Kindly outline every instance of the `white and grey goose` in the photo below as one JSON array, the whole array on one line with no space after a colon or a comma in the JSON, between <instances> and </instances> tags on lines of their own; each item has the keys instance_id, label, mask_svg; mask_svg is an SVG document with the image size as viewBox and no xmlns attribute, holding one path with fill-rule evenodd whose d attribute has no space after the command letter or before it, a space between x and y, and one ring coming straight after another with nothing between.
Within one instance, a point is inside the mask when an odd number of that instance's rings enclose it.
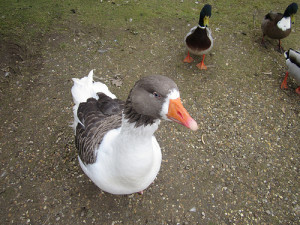
<instances>
[{"instance_id":1,"label":"white and grey goose","mask_svg":"<svg viewBox=\"0 0 300 225\"><path fill-rule=\"evenodd\" d=\"M148 187L154 180L159 172L162 158L161 150L153 133L157 130L161 119L179 123L193 130L197 130L198 126L194 119L191 118L186 109L182 106L177 86L174 81L167 77L158 75L144 77L138 81L136 83L130 92L126 102L116 99L114 95L110 92L105 84L93 81L93 71L91 71L88 76L81 79L73 78L74 84L71 91L75 105L74 108L74 118L75 140L79 155L78 157L80 165L85 174L101 189L112 194L129 194L142 191Z\"/></svg>"},{"instance_id":2,"label":"white and grey goose","mask_svg":"<svg viewBox=\"0 0 300 225\"><path fill-rule=\"evenodd\" d=\"M296 93L300 95L300 52L296 51L292 49L290 49L284 53L284 55L286 59L286 64L288 69L286 73L285 77L281 85L282 90L283 89L287 89L288 88L287 83L287 79L289 74L294 78L296 82L299 86L295 91L296 91Z\"/></svg>"}]
</instances>

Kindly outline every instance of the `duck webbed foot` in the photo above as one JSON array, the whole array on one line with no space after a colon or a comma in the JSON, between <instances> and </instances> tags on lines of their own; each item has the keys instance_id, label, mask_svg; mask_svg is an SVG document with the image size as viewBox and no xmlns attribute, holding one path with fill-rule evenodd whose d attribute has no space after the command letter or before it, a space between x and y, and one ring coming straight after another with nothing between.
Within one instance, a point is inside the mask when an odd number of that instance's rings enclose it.
<instances>
[{"instance_id":1,"label":"duck webbed foot","mask_svg":"<svg viewBox=\"0 0 300 225\"><path fill-rule=\"evenodd\" d=\"M283 81L281 85L281 89L288 89L287 82L288 75L288 71L287 71Z\"/></svg>"},{"instance_id":2,"label":"duck webbed foot","mask_svg":"<svg viewBox=\"0 0 300 225\"><path fill-rule=\"evenodd\" d=\"M300 85L295 91L296 93L300 95Z\"/></svg>"},{"instance_id":3,"label":"duck webbed foot","mask_svg":"<svg viewBox=\"0 0 300 225\"><path fill-rule=\"evenodd\" d=\"M190 56L189 51L185 59L184 58L184 62L190 63L194 61L194 59Z\"/></svg>"},{"instance_id":4,"label":"duck webbed foot","mask_svg":"<svg viewBox=\"0 0 300 225\"><path fill-rule=\"evenodd\" d=\"M203 69L205 69L206 71L207 68L205 64L204 65L204 61L205 55L203 55L203 58L201 62L196 65L198 68L202 70Z\"/></svg>"}]
</instances>

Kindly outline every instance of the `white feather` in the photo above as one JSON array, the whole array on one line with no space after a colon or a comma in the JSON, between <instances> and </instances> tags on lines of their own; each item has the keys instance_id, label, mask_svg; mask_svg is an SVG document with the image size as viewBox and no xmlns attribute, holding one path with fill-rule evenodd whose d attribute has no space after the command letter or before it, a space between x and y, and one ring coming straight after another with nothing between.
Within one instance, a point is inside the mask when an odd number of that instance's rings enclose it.
<instances>
[{"instance_id":1,"label":"white feather","mask_svg":"<svg viewBox=\"0 0 300 225\"><path fill-rule=\"evenodd\" d=\"M286 62L286 66L287 64L289 74L295 79L297 84L300 85L300 68L295 64L290 61L290 59L287 59Z\"/></svg>"},{"instance_id":2,"label":"white feather","mask_svg":"<svg viewBox=\"0 0 300 225\"><path fill-rule=\"evenodd\" d=\"M285 31L291 28L291 18L289 17L283 17L277 24L278 28L282 30L283 31Z\"/></svg>"},{"instance_id":3,"label":"white feather","mask_svg":"<svg viewBox=\"0 0 300 225\"><path fill-rule=\"evenodd\" d=\"M161 150L157 141L153 134L158 127L160 120L157 120L154 124L146 126L141 126L137 128L132 124L128 123L126 119L123 118L122 128L111 130L106 134L97 151L97 159L95 163L86 165L78 157L81 167L85 173L100 189L113 194L129 194L141 191L147 188L155 179L159 171L162 159Z\"/></svg>"},{"instance_id":4,"label":"white feather","mask_svg":"<svg viewBox=\"0 0 300 225\"><path fill-rule=\"evenodd\" d=\"M100 82L94 82L93 79L93 71L92 69L88 75L89 76L84 77L80 79L76 78L73 78L74 84L71 90L73 98L75 104L78 104L82 102L86 102L87 99L92 97L98 99L97 92L102 92L112 98L116 98L116 96L109 91L107 86L104 84Z\"/></svg>"},{"instance_id":5,"label":"white feather","mask_svg":"<svg viewBox=\"0 0 300 225\"><path fill-rule=\"evenodd\" d=\"M78 123L81 123L78 118L77 113L78 108L80 103L85 102L86 102L88 98L93 98L98 99L98 94L96 93L101 92L114 99L117 97L109 91L108 87L104 84L100 82L94 82L93 79L93 70L91 70L87 76L80 79L76 78L73 78L74 84L71 90L73 100L75 104L73 108L74 120L72 127L75 129Z\"/></svg>"},{"instance_id":6,"label":"white feather","mask_svg":"<svg viewBox=\"0 0 300 225\"><path fill-rule=\"evenodd\" d=\"M171 90L169 94L168 94L164 103L162 106L162 110L161 110L160 114L164 120L170 121L166 115L168 114L169 106L170 99L176 99L180 97L179 91L175 89L174 89L172 90Z\"/></svg>"},{"instance_id":7,"label":"white feather","mask_svg":"<svg viewBox=\"0 0 300 225\"><path fill-rule=\"evenodd\" d=\"M289 58L293 58L295 60L295 64L297 64L299 68L300 66L300 52L292 49L289 49ZM287 55L285 55L285 58L287 58Z\"/></svg>"},{"instance_id":8,"label":"white feather","mask_svg":"<svg viewBox=\"0 0 300 225\"><path fill-rule=\"evenodd\" d=\"M113 194L129 194L141 191L148 187L154 180L159 172L162 158L161 149L154 135L160 123L158 119L151 125L135 127L135 123L130 123L125 119L123 115L121 128L113 129L106 133L99 147L95 150L97 155L96 162L91 164L84 164L78 156L78 159L81 167L85 174L101 189ZM74 112L74 128L80 122L77 116L77 110L80 103L85 101L91 97L98 98L96 92L102 92L111 97L116 98L108 89L107 86L99 82L93 82L93 70L89 75L81 79L74 79L74 85L71 90L75 105L73 110ZM179 91L170 91L168 98L174 99L179 97Z\"/></svg>"}]
</instances>

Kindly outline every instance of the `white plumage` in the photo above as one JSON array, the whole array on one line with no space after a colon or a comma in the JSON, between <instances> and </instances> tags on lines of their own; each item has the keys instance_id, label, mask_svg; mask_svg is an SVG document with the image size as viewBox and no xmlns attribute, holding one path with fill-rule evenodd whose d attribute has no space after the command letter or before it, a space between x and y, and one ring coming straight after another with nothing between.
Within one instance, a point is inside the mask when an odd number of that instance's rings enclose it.
<instances>
[{"instance_id":1,"label":"white plumage","mask_svg":"<svg viewBox=\"0 0 300 225\"><path fill-rule=\"evenodd\" d=\"M93 82L93 71L91 71L88 76L81 79L73 79L74 83L71 91L75 105L73 109L74 117L75 138L76 146L79 151L78 159L81 167L84 172L100 189L113 194L129 194L142 191L148 187L154 180L159 172L162 158L161 149L154 135L160 123L160 119L177 122L193 130L197 130L199 125L192 119L181 103L177 86L171 79L163 76L153 76L145 77L138 81L130 93L124 107L119 100L112 100L117 97L109 91L106 85L99 82ZM101 92L98 97L97 92Z\"/></svg>"},{"instance_id":2,"label":"white plumage","mask_svg":"<svg viewBox=\"0 0 300 225\"><path fill-rule=\"evenodd\" d=\"M286 59L287 71L281 86L282 89L288 89L287 82L288 75L291 75L295 80L298 85L300 85L300 52L296 51L292 49L290 49L284 53L284 55ZM296 93L300 94L300 86L295 90L296 92Z\"/></svg>"},{"instance_id":3,"label":"white plumage","mask_svg":"<svg viewBox=\"0 0 300 225\"><path fill-rule=\"evenodd\" d=\"M291 28L291 18L289 17L283 17L277 24L278 28L282 30L283 31L285 31Z\"/></svg>"},{"instance_id":4,"label":"white plumage","mask_svg":"<svg viewBox=\"0 0 300 225\"><path fill-rule=\"evenodd\" d=\"M74 121L72 127L75 129L78 123L81 123L78 118L77 114L77 110L81 102L86 102L88 98L93 98L98 99L97 92L101 92L114 99L117 97L115 95L111 93L106 85L100 82L94 82L93 79L93 70L91 70L88 75L88 76L81 78L82 79L74 78L72 79L74 83L73 87L71 89L73 100L75 104L73 107Z\"/></svg>"},{"instance_id":5,"label":"white plumage","mask_svg":"<svg viewBox=\"0 0 300 225\"><path fill-rule=\"evenodd\" d=\"M300 52L296 51L292 49L289 49L288 54L289 52L288 56L286 51L285 53L286 61L286 66L287 64L288 71L292 77L296 80L297 84L300 85Z\"/></svg>"},{"instance_id":6,"label":"white plumage","mask_svg":"<svg viewBox=\"0 0 300 225\"><path fill-rule=\"evenodd\" d=\"M153 135L160 122L159 120L150 126L134 128L134 124L129 124L123 117L123 125L121 128L110 130L104 137L102 142L96 152L97 158L95 163L85 165L79 157L78 158L80 165L85 174L100 188L105 191L114 194L129 194L141 191L148 187L154 180L160 168L161 162L161 151L158 143ZM114 99L117 97L110 92L105 84L93 81L93 69L87 77L79 79L73 77L74 85L71 90L75 105L73 109L74 117L74 128L76 128L78 122L81 123L77 116L77 111L78 107L81 102L86 102L88 98L93 98L98 99L97 93L101 92Z\"/></svg>"}]
</instances>

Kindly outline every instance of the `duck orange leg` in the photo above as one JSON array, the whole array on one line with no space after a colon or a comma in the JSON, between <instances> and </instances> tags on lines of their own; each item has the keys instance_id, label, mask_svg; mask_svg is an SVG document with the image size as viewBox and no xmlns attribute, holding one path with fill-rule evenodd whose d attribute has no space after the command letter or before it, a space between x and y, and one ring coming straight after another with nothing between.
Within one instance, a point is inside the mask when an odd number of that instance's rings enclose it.
<instances>
[{"instance_id":1,"label":"duck orange leg","mask_svg":"<svg viewBox=\"0 0 300 225\"><path fill-rule=\"evenodd\" d=\"M206 71L207 68L205 64L204 65L205 54L204 54L201 62L196 65L198 68L202 70L203 69L205 69Z\"/></svg>"},{"instance_id":2,"label":"duck orange leg","mask_svg":"<svg viewBox=\"0 0 300 225\"><path fill-rule=\"evenodd\" d=\"M283 81L281 85L281 89L288 89L287 82L288 75L288 71L287 71Z\"/></svg>"},{"instance_id":3,"label":"duck orange leg","mask_svg":"<svg viewBox=\"0 0 300 225\"><path fill-rule=\"evenodd\" d=\"M184 62L190 63L193 62L194 59L190 56L189 51L188 52L188 53L185 59L184 58Z\"/></svg>"},{"instance_id":4,"label":"duck orange leg","mask_svg":"<svg viewBox=\"0 0 300 225\"><path fill-rule=\"evenodd\" d=\"M296 93L300 95L300 86L295 90L296 92Z\"/></svg>"},{"instance_id":5,"label":"duck orange leg","mask_svg":"<svg viewBox=\"0 0 300 225\"><path fill-rule=\"evenodd\" d=\"M279 39L278 47L278 51L281 53L285 52L284 51L284 50L281 44L281 40Z\"/></svg>"}]
</instances>

